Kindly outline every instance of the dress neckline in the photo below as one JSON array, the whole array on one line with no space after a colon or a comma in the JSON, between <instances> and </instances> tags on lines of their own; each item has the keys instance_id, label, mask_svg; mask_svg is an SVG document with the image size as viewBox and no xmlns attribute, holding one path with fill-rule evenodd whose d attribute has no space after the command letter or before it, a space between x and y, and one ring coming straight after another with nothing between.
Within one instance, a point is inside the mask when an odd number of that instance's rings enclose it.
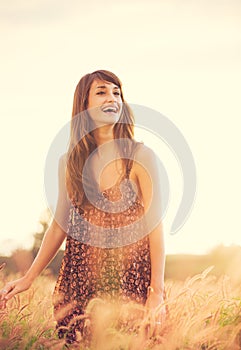
<instances>
[{"instance_id":1,"label":"dress neckline","mask_svg":"<svg viewBox=\"0 0 241 350\"><path fill-rule=\"evenodd\" d=\"M129 180L129 174L125 173L126 174L121 174L114 184L114 185L111 186L106 188L107 189L101 190L99 185L98 188L99 186L99 192L102 194L111 190L114 188L119 187L122 182L122 181Z\"/></svg>"},{"instance_id":2,"label":"dress neckline","mask_svg":"<svg viewBox=\"0 0 241 350\"><path fill-rule=\"evenodd\" d=\"M120 184L118 180L115 184L103 190L100 190L101 195L102 194L106 192L108 192L117 187L119 187Z\"/></svg>"}]
</instances>

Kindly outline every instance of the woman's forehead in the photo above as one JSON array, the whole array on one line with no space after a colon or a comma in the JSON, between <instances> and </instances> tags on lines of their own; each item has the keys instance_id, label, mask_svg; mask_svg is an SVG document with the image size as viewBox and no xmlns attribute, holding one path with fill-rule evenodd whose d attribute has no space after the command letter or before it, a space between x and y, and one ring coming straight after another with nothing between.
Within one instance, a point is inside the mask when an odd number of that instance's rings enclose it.
<instances>
[{"instance_id":1,"label":"woman's forehead","mask_svg":"<svg viewBox=\"0 0 241 350\"><path fill-rule=\"evenodd\" d=\"M96 79L92 82L91 87L92 88L100 88L111 87L120 89L121 88L117 85L111 82L105 80L97 79Z\"/></svg>"}]
</instances>

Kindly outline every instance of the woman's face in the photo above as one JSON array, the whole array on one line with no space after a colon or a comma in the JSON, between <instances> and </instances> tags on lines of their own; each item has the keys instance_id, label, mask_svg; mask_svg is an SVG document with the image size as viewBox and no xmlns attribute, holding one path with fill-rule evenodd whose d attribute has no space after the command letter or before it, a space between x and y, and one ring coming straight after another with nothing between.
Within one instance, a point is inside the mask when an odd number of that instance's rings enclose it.
<instances>
[{"instance_id":1,"label":"woman's face","mask_svg":"<svg viewBox=\"0 0 241 350\"><path fill-rule=\"evenodd\" d=\"M100 126L108 124L115 124L119 119L121 114L122 106L122 101L120 88L116 85L110 82L99 80L94 80L90 88L88 100L88 111L96 126Z\"/></svg>"}]
</instances>

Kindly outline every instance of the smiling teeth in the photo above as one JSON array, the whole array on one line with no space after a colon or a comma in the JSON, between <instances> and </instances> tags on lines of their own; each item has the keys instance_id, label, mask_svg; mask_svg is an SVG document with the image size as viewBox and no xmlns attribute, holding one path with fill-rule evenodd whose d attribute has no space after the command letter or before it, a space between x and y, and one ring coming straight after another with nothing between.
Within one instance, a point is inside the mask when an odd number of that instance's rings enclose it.
<instances>
[{"instance_id":1,"label":"smiling teeth","mask_svg":"<svg viewBox=\"0 0 241 350\"><path fill-rule=\"evenodd\" d=\"M107 107L103 109L103 112L117 112L117 108L111 107Z\"/></svg>"}]
</instances>

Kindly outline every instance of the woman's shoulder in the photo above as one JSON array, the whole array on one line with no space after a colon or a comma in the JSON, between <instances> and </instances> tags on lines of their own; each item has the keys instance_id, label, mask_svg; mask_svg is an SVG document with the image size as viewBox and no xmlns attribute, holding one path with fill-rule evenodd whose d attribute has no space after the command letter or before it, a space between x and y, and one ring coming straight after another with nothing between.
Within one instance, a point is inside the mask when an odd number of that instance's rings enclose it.
<instances>
[{"instance_id":1,"label":"woman's shoulder","mask_svg":"<svg viewBox=\"0 0 241 350\"><path fill-rule=\"evenodd\" d=\"M149 147L142 142L138 142L135 153L134 160L138 162L148 161L152 161L156 159L156 153Z\"/></svg>"},{"instance_id":2,"label":"woman's shoulder","mask_svg":"<svg viewBox=\"0 0 241 350\"><path fill-rule=\"evenodd\" d=\"M59 158L59 167L61 167L61 168L66 166L67 160L67 153L62 154Z\"/></svg>"}]
</instances>

